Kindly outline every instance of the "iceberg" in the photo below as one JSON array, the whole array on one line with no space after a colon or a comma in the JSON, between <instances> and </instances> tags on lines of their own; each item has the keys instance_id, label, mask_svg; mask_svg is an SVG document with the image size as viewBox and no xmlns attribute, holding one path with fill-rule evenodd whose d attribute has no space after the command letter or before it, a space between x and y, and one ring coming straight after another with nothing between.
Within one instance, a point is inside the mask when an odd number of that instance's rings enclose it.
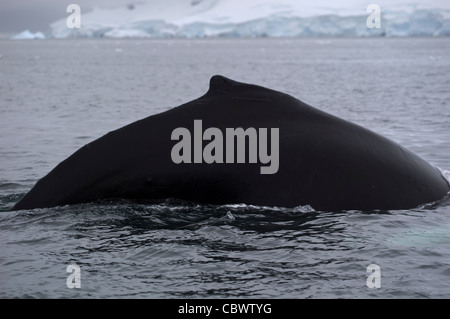
<instances>
[{"instance_id":1,"label":"iceberg","mask_svg":"<svg viewBox=\"0 0 450 319\"><path fill-rule=\"evenodd\" d=\"M56 38L87 37L131 38L165 38L169 37L192 38L215 37L271 37L352 36L360 37L373 36L450 36L450 1L444 0L406 2L402 0L376 0L381 10L381 28L369 28L366 23L370 13L366 12L369 2L365 0L348 0L344 3L330 0L303 1L299 0L167 0L140 0L133 3L119 0L114 6L96 7L90 12L82 12L80 29L71 29L66 26L66 19L59 20L51 24L50 36Z\"/></svg>"},{"instance_id":2,"label":"iceberg","mask_svg":"<svg viewBox=\"0 0 450 319\"><path fill-rule=\"evenodd\" d=\"M33 33L28 30L26 30L16 35L11 37L11 39L17 40L40 39L45 39L44 33L40 32Z\"/></svg>"}]
</instances>

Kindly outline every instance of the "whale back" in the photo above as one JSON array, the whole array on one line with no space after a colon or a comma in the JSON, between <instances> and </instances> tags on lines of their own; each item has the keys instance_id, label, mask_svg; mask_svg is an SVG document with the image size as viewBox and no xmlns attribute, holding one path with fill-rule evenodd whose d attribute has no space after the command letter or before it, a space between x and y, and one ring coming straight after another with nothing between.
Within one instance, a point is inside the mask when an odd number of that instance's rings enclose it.
<instances>
[{"instance_id":1,"label":"whale back","mask_svg":"<svg viewBox=\"0 0 450 319\"><path fill-rule=\"evenodd\" d=\"M449 192L449 186L438 170L415 154L396 143L365 128L317 109L289 95L256 85L237 82L221 76L212 76L208 92L199 98L165 112L151 116L113 131L81 148L39 181L13 209L21 209L71 204L107 198L133 198L158 199L172 197L204 203L222 204L237 203L291 207L308 204L317 210L341 210L404 209L439 200ZM174 132L185 132L190 140L183 140L183 146L174 162L174 147L182 141L173 137ZM242 140L227 138L227 131L240 129L248 133L255 133ZM277 167L273 166L269 173L262 173L269 155L273 164L277 160ZM239 163L239 152L245 154ZM214 132L214 139L210 136L205 132ZM184 155L191 151L190 160ZM230 151L235 155L226 159ZM224 154L221 161L217 152ZM262 143L265 131L266 144Z\"/></svg>"}]
</instances>

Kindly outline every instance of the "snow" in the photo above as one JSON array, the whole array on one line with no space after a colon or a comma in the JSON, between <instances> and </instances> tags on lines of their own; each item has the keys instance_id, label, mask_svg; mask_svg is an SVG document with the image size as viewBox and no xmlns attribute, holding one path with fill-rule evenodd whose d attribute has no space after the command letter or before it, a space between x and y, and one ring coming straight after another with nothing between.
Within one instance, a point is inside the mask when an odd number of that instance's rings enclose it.
<instances>
[{"instance_id":1,"label":"snow","mask_svg":"<svg viewBox=\"0 0 450 319\"><path fill-rule=\"evenodd\" d=\"M342 36L435 36L450 35L450 0L419 0L406 2L405 0L381 0L373 1L381 7L381 28L368 29L366 22L369 15L366 10L371 1L363 0L349 0L345 1L321 0L310 1L296 0L141 0L133 1L119 0L114 6L96 7L90 12L81 12L81 29L71 29L66 26L66 19L62 19L51 24L50 36L57 38L80 37L105 37L118 38L135 37L139 38L154 37L160 38L169 37L185 37L189 38L206 37L263 37Z\"/></svg>"}]
</instances>

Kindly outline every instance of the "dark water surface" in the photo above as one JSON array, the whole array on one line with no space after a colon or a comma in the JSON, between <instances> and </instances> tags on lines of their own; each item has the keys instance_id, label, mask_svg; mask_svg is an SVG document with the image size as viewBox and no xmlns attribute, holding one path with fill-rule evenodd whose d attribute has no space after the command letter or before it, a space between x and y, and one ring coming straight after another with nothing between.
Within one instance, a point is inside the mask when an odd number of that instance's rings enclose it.
<instances>
[{"instance_id":1,"label":"dark water surface","mask_svg":"<svg viewBox=\"0 0 450 319\"><path fill-rule=\"evenodd\" d=\"M321 212L307 206L292 209L241 205L200 205L170 199L162 202L113 201L15 212L8 211L42 176L83 145L116 128L191 100L206 93L211 75L221 74L240 81L255 83L288 93L311 105L369 128L400 143L443 170L450 170L450 38L408 38L396 39L369 39L135 40L90 40L0 41L0 297L81 298L261 297L266 298L450 298L450 204L449 199L410 210L361 212ZM68 289L66 267L76 263L81 269L81 289ZM381 288L371 288L366 285L369 264L378 264L381 271Z\"/></svg>"}]
</instances>

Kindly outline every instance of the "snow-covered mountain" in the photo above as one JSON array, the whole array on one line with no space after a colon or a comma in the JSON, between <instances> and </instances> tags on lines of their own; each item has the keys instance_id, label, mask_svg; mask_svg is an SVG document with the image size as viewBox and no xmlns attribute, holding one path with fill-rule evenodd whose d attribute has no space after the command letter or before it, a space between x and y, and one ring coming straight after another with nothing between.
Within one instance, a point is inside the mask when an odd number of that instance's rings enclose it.
<instances>
[{"instance_id":1,"label":"snow-covered mountain","mask_svg":"<svg viewBox=\"0 0 450 319\"><path fill-rule=\"evenodd\" d=\"M51 24L51 31L48 36L57 38L78 37L109 37L113 38L134 37L217 37L223 36L234 37L291 37L314 36L431 36L450 35L450 0L418 0L414 1L394 0L348 0L344 1L322 0L307 1L299 0L129 0L115 2L115 6L94 8L91 12L81 12L81 29L68 29L65 18ZM370 14L366 8L371 3L376 3L381 9L381 28L368 28L366 22Z\"/></svg>"}]
</instances>

